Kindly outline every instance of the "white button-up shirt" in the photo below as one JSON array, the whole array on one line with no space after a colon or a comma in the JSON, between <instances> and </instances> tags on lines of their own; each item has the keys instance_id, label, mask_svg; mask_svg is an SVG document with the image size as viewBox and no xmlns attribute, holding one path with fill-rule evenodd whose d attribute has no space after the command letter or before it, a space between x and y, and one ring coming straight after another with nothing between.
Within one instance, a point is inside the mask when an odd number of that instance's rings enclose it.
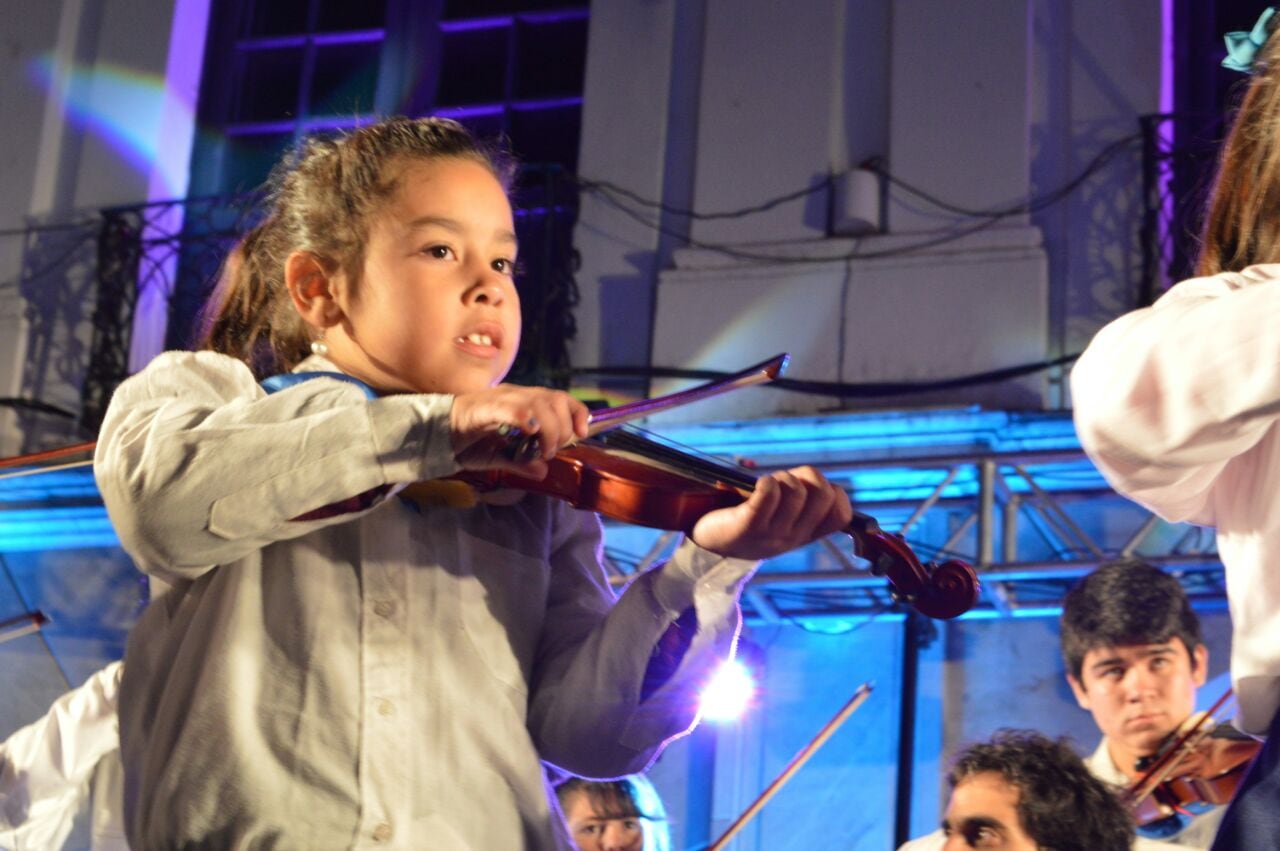
<instances>
[{"instance_id":1,"label":"white button-up shirt","mask_svg":"<svg viewBox=\"0 0 1280 851\"><path fill-rule=\"evenodd\" d=\"M729 652L738 627L737 595L755 563L724 559L686 543L667 564L635 581L616 603L600 564L601 530L597 518L546 498L527 496L514 504L454 508L380 497L385 486L439 478L455 471L448 426L451 396L402 395L370 400L350 383L317 378L268 396L242 363L208 352L164 354L117 390L101 431L94 472L121 542L142 569L164 583L129 639L120 711L130 841L135 848L204 847L486 849L571 847L549 801L539 759L587 776L615 776L644 769L666 740L688 729L697 717L692 685ZM690 605L697 613L698 629L673 676L642 702L641 685L656 642ZM348 509L320 519L293 520L336 504ZM300 371L334 369L313 357Z\"/></svg>"}]
</instances>

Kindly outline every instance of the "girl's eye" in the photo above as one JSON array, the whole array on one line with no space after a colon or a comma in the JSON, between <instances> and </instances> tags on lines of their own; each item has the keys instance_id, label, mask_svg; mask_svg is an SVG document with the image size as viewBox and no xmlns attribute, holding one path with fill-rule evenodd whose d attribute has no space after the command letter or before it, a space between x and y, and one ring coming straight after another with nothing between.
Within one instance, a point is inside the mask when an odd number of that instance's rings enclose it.
<instances>
[{"instance_id":1,"label":"girl's eye","mask_svg":"<svg viewBox=\"0 0 1280 851\"><path fill-rule=\"evenodd\" d=\"M423 253L436 259L447 259L453 255L453 251L448 245L432 245L423 249Z\"/></svg>"},{"instance_id":2,"label":"girl's eye","mask_svg":"<svg viewBox=\"0 0 1280 851\"><path fill-rule=\"evenodd\" d=\"M494 270L500 273L508 275L515 275L519 270L517 264L512 260L505 258L500 258L493 260L491 265Z\"/></svg>"}]
</instances>

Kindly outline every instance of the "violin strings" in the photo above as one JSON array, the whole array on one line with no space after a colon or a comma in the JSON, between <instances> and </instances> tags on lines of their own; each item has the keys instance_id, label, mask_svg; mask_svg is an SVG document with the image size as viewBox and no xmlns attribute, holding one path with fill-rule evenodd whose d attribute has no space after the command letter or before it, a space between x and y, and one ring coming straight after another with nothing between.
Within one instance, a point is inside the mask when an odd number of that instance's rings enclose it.
<instances>
[{"instance_id":1,"label":"violin strings","mask_svg":"<svg viewBox=\"0 0 1280 851\"><path fill-rule=\"evenodd\" d=\"M664 462L681 471L708 484L723 484L749 491L755 487L755 479L746 471L735 467L719 459L666 438L660 439L643 430L632 427L627 429L618 429L602 434L598 438L604 445L619 449L633 451L640 455Z\"/></svg>"}]
</instances>

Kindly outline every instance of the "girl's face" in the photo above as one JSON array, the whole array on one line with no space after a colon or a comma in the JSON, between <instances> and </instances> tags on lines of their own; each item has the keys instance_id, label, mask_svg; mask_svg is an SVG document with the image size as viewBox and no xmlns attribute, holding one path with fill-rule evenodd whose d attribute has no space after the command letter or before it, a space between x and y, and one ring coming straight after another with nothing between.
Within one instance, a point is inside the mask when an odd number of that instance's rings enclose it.
<instances>
[{"instance_id":1,"label":"girl's face","mask_svg":"<svg viewBox=\"0 0 1280 851\"><path fill-rule=\"evenodd\" d=\"M512 274L517 248L511 207L502 186L483 164L463 157L410 161L401 167L396 192L371 225L360 283L353 288L345 281L337 296L344 318L324 333L331 361L380 390L461 394L491 387L503 380L514 359L520 339L521 316Z\"/></svg>"},{"instance_id":2,"label":"girl's face","mask_svg":"<svg viewBox=\"0 0 1280 851\"><path fill-rule=\"evenodd\" d=\"M642 851L644 844L644 830L639 817L611 818L597 812L594 808L589 794L580 790L570 794L564 806L564 814L573 839L580 851Z\"/></svg>"}]
</instances>

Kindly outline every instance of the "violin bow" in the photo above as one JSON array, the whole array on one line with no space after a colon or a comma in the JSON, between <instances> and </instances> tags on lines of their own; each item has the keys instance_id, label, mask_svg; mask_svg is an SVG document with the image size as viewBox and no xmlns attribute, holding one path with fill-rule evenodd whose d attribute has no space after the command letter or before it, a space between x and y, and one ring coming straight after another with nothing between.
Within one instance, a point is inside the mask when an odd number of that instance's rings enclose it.
<instances>
[{"instance_id":1,"label":"violin bow","mask_svg":"<svg viewBox=\"0 0 1280 851\"><path fill-rule=\"evenodd\" d=\"M0 644L38 631L49 622L48 616L38 609L15 617L0 621Z\"/></svg>"},{"instance_id":2,"label":"violin bow","mask_svg":"<svg viewBox=\"0 0 1280 851\"><path fill-rule=\"evenodd\" d=\"M870 695L873 689L872 683L868 682L861 685L851 698L805 747L801 749L778 776L743 812L716 841L709 846L707 851L721 851L731 840L763 807L768 801L863 703Z\"/></svg>"},{"instance_id":3,"label":"violin bow","mask_svg":"<svg viewBox=\"0 0 1280 851\"><path fill-rule=\"evenodd\" d=\"M588 423L588 436L593 436L612 429L631 421L679 407L741 388L769 382L779 378L785 371L789 362L789 354L782 353L731 375L691 388L662 396L638 401L591 413Z\"/></svg>"},{"instance_id":4,"label":"violin bow","mask_svg":"<svg viewBox=\"0 0 1280 851\"><path fill-rule=\"evenodd\" d=\"M591 437L614 429L629 422L738 389L775 380L784 372L789 361L789 354L782 353L751 367L717 380L663 396L641 400L614 407L591 412L588 418L587 437ZM505 425L497 432L503 443L501 451L509 460L527 461L537 456L541 451L539 434L528 433L516 426Z\"/></svg>"},{"instance_id":5,"label":"violin bow","mask_svg":"<svg viewBox=\"0 0 1280 851\"><path fill-rule=\"evenodd\" d=\"M757 364L723 378L656 398L642 400L592 412L588 421L588 437L611 430L629 422L738 389L769 382L781 377L789 362L789 354L782 353ZM34 464L94 450L95 442L89 441L61 448L0 459L0 469ZM0 475L1 479L90 465L93 461L80 461L60 465ZM512 441L522 436L513 432Z\"/></svg>"},{"instance_id":6,"label":"violin bow","mask_svg":"<svg viewBox=\"0 0 1280 851\"><path fill-rule=\"evenodd\" d=\"M0 469L19 467L60 459L93 451L96 444L95 440L53 449L18 455L0 459ZM92 465L92 459L78 461L55 465L22 469L6 473L0 473L0 480Z\"/></svg>"}]
</instances>

